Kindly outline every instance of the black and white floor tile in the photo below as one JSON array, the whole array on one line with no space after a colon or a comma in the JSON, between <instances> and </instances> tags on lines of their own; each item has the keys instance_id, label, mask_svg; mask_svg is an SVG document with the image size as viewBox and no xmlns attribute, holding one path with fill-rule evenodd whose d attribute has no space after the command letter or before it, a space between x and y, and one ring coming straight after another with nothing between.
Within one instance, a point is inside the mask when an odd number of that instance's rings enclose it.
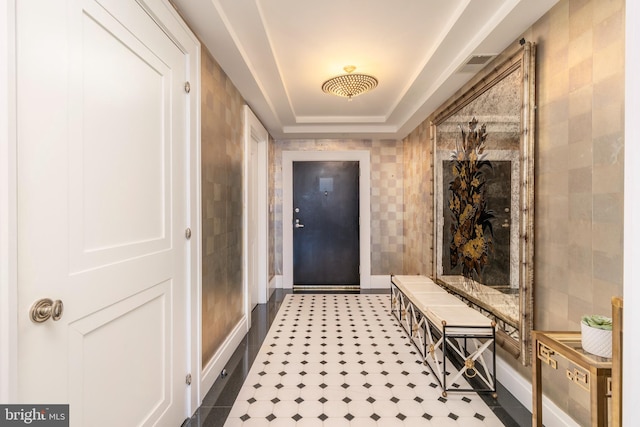
<instances>
[{"instance_id":1,"label":"black and white floor tile","mask_svg":"<svg viewBox=\"0 0 640 427\"><path fill-rule=\"evenodd\" d=\"M356 427L379 426L434 426L443 427L504 426L481 397L474 393L449 393L445 398L432 373L420 361L416 351L390 312L390 296L383 294L358 295L340 294L287 294L228 416L225 426L306 426Z\"/></svg>"}]
</instances>

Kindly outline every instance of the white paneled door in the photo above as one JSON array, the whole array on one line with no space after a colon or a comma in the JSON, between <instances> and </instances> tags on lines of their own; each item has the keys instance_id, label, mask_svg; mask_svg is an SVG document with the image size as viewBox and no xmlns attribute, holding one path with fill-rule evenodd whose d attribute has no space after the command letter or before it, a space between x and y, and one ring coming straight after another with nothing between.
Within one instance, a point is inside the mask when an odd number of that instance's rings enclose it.
<instances>
[{"instance_id":1,"label":"white paneled door","mask_svg":"<svg viewBox=\"0 0 640 427\"><path fill-rule=\"evenodd\" d=\"M187 415L187 305L188 249L184 231L188 223L187 134L187 58L139 4L132 0L33 0L16 2L17 52L18 308L19 369L18 374L18 397L21 403L70 403L71 426L95 426L180 425ZM64 304L60 319L34 323L30 318L31 304L45 297Z\"/></svg>"}]
</instances>

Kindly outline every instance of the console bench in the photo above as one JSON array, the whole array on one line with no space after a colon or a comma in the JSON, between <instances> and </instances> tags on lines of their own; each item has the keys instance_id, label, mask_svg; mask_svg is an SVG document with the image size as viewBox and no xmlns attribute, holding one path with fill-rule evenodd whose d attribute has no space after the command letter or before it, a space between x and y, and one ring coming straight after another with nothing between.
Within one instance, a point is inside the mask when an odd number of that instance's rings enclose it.
<instances>
[{"instance_id":1,"label":"console bench","mask_svg":"<svg viewBox=\"0 0 640 427\"><path fill-rule=\"evenodd\" d=\"M423 361L435 376L443 390L442 395L446 396L448 392L464 392L471 391L496 393L495 369L496 359L495 339L496 323L492 320L467 305L461 300L425 276L391 275L391 310L422 357ZM468 381L470 388L453 387L454 382L464 375ZM454 371L447 375L447 366L452 364L448 358L457 359L463 364L460 368L449 366ZM490 357L485 357L490 350Z\"/></svg>"}]
</instances>

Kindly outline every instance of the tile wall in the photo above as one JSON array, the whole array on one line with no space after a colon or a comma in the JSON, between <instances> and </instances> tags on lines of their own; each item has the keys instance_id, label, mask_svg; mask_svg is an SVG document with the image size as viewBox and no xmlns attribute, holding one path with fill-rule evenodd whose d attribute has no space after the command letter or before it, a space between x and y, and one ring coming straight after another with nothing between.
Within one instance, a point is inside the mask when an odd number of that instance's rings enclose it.
<instances>
[{"instance_id":1,"label":"tile wall","mask_svg":"<svg viewBox=\"0 0 640 427\"><path fill-rule=\"evenodd\" d=\"M242 253L242 209L243 109L244 101L229 79L209 53L203 47L201 58L201 77L202 91L201 108L202 226L202 359L203 367L207 364L243 315Z\"/></svg>"},{"instance_id":2,"label":"tile wall","mask_svg":"<svg viewBox=\"0 0 640 427\"><path fill-rule=\"evenodd\" d=\"M538 44L538 128L536 222L536 249L535 328L548 330L563 329L578 330L581 315L594 313L611 314L611 296L623 294L623 267L624 79L624 0L561 1L561 2L531 28L529 37ZM589 422L588 399L585 393L563 381L562 386L551 389L552 398L584 425Z\"/></svg>"},{"instance_id":3,"label":"tile wall","mask_svg":"<svg viewBox=\"0 0 640 427\"><path fill-rule=\"evenodd\" d=\"M405 183L404 206L404 230L405 248L403 272L409 274L424 274L432 277L433 269L433 218L434 200L432 146L429 121L425 121L404 139L404 165L403 169Z\"/></svg>"}]
</instances>

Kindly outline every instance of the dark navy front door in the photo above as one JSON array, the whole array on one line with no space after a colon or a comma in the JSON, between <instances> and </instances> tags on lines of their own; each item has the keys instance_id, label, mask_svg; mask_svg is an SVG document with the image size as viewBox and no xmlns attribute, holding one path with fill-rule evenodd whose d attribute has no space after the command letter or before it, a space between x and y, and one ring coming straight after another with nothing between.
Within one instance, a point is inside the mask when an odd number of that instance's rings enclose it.
<instances>
[{"instance_id":1,"label":"dark navy front door","mask_svg":"<svg viewBox=\"0 0 640 427\"><path fill-rule=\"evenodd\" d=\"M359 163L352 161L293 162L293 273L294 285L359 285Z\"/></svg>"}]
</instances>

